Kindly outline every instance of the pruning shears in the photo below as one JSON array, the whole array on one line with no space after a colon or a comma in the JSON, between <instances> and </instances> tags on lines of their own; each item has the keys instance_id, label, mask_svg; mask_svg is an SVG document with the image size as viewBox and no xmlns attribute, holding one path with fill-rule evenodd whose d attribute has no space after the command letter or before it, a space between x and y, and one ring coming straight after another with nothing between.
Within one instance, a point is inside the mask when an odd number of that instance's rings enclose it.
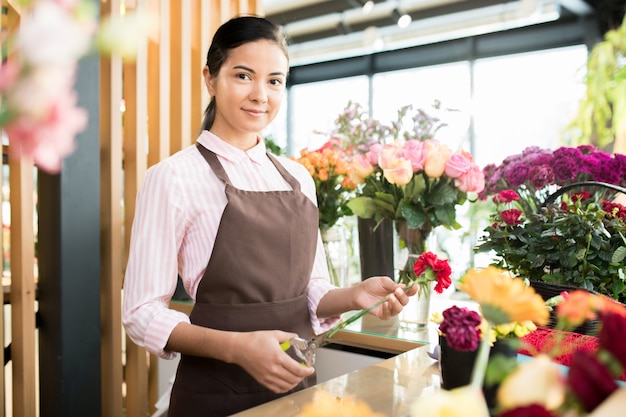
<instances>
[{"instance_id":1,"label":"pruning shears","mask_svg":"<svg viewBox=\"0 0 626 417\"><path fill-rule=\"evenodd\" d=\"M315 365L316 349L330 343L329 339L332 334L333 330L333 329L316 336L310 341L307 340L300 337L295 337L281 343L281 348L286 351L293 347L295 355L300 359L302 364L311 367Z\"/></svg>"}]
</instances>

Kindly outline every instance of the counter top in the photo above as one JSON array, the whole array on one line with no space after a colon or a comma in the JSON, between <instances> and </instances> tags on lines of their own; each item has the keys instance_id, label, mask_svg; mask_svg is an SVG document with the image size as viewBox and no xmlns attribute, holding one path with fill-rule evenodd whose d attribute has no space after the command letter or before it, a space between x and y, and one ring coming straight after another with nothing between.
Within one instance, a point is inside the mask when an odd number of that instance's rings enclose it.
<instances>
[{"instance_id":1,"label":"counter top","mask_svg":"<svg viewBox=\"0 0 626 417\"><path fill-rule=\"evenodd\" d=\"M313 401L317 392L325 391L338 398L353 398L367 402L373 411L381 413L389 417L400 417L407 416L411 405L416 398L426 391L440 389L440 377L438 363L427 355L427 346L421 346L371 366L335 378L312 387L236 414L237 417L256 417L275 416L288 417L295 416L304 404Z\"/></svg>"},{"instance_id":2,"label":"counter top","mask_svg":"<svg viewBox=\"0 0 626 417\"><path fill-rule=\"evenodd\" d=\"M303 405L312 401L318 392L325 391L338 398L352 398L366 402L373 410L389 417L407 417L410 407L417 397L427 391L440 389L441 380L438 362L428 357L429 343L437 343L437 326L432 323L426 328L418 330L403 329L397 317L387 321L382 321L371 315L366 315L360 320L351 325L340 335L341 339L368 336L365 340L369 349L386 349L385 351L399 354L375 364L326 381L309 388L236 414L237 417L257 417L274 416L289 417L297 415ZM451 305L472 306L472 302L433 297L431 305L431 312L440 312ZM350 333L361 334L356 337Z\"/></svg>"}]
</instances>

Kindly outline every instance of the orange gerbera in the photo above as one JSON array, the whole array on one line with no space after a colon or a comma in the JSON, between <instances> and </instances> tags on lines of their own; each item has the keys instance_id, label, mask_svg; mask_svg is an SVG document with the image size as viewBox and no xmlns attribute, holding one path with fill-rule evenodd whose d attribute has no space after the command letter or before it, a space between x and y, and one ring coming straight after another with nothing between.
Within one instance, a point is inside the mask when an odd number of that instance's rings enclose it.
<instances>
[{"instance_id":1,"label":"orange gerbera","mask_svg":"<svg viewBox=\"0 0 626 417\"><path fill-rule=\"evenodd\" d=\"M564 300L557 305L557 315L559 322L559 327L566 328L574 328L580 325L586 320L591 320L597 317L597 312L601 304L601 299L586 291L581 290L577 290L568 293Z\"/></svg>"},{"instance_id":2,"label":"orange gerbera","mask_svg":"<svg viewBox=\"0 0 626 417\"><path fill-rule=\"evenodd\" d=\"M598 294L593 294L583 290L576 290L568 293L564 300L557 305L557 315L560 328L569 329L582 325L585 320L590 320L597 319L597 312L609 312L626 316L626 308L621 304L605 296Z\"/></svg>"},{"instance_id":3,"label":"orange gerbera","mask_svg":"<svg viewBox=\"0 0 626 417\"><path fill-rule=\"evenodd\" d=\"M465 292L480 305L483 316L494 325L515 322L520 322L528 320L540 325L545 325L549 317L549 312L542 297L535 292L533 288L526 285L523 280L512 276L509 272L493 266L481 269L470 269L461 280L459 289Z\"/></svg>"}]
</instances>

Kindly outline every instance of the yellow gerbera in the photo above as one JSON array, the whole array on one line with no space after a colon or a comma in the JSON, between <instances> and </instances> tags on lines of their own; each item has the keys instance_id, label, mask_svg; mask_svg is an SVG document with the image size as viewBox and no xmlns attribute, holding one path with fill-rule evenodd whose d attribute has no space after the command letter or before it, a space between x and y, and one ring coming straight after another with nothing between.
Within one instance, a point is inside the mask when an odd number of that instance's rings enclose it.
<instances>
[{"instance_id":1,"label":"yellow gerbera","mask_svg":"<svg viewBox=\"0 0 626 417\"><path fill-rule=\"evenodd\" d=\"M472 299L479 303L483 316L493 325L524 321L529 320L540 325L545 325L549 317L549 312L541 296L536 293L533 288L526 285L523 280L512 276L509 272L493 266L481 269L471 269L464 275L459 286L460 290L467 293Z\"/></svg>"}]
</instances>

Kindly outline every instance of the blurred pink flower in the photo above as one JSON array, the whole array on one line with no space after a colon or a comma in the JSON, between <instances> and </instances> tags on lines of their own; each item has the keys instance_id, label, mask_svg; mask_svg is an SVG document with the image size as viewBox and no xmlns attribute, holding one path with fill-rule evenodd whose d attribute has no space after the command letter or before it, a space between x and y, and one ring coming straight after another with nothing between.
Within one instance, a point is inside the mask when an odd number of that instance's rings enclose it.
<instances>
[{"instance_id":1,"label":"blurred pink flower","mask_svg":"<svg viewBox=\"0 0 626 417\"><path fill-rule=\"evenodd\" d=\"M423 170L426 156L426 151L424 142L414 139L406 141L403 147L402 153L402 157L406 159L411 161L412 168L413 172L417 172Z\"/></svg>"},{"instance_id":2,"label":"blurred pink flower","mask_svg":"<svg viewBox=\"0 0 626 417\"><path fill-rule=\"evenodd\" d=\"M468 170L458 178L455 179L455 185L460 191L465 192L481 193L484 189L485 183L484 173L477 165L472 165Z\"/></svg>"},{"instance_id":3,"label":"blurred pink flower","mask_svg":"<svg viewBox=\"0 0 626 417\"><path fill-rule=\"evenodd\" d=\"M353 156L352 165L352 169L350 172L350 177L354 183L359 184L363 183L365 178L369 175L374 171L374 166L371 164L366 156L361 154Z\"/></svg>"},{"instance_id":4,"label":"blurred pink flower","mask_svg":"<svg viewBox=\"0 0 626 417\"><path fill-rule=\"evenodd\" d=\"M446 161L445 166L445 173L448 177L456 179L460 177L469 171L471 167L471 161L463 154L458 152L450 155L450 158Z\"/></svg>"},{"instance_id":5,"label":"blurred pink flower","mask_svg":"<svg viewBox=\"0 0 626 417\"><path fill-rule=\"evenodd\" d=\"M74 151L74 136L85 128L87 123L87 114L84 109L76 107L77 98L75 93L68 91L65 95L61 95L52 106L46 119L35 120L26 116L21 116L5 127L6 132L9 138L19 138L18 141L11 142L9 149L12 157L17 158L21 155L31 155L39 167L49 172L58 172L61 167L62 159Z\"/></svg>"}]
</instances>

